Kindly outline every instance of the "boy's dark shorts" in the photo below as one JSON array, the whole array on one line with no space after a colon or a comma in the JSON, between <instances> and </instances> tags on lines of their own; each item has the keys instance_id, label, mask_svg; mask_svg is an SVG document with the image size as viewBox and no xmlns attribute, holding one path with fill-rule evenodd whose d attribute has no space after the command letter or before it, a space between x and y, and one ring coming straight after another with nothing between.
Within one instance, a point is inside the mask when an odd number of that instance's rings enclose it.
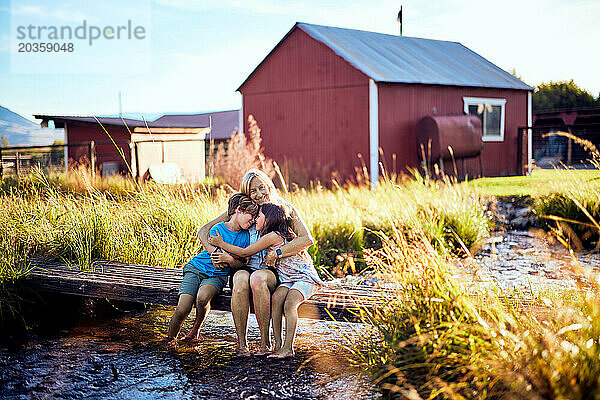
<instances>
[{"instance_id":1,"label":"boy's dark shorts","mask_svg":"<svg viewBox=\"0 0 600 400\"><path fill-rule=\"evenodd\" d=\"M179 288L179 295L184 294L188 294L196 297L198 291L200 287L206 284L210 284L217 288L218 292L221 292L226 284L228 279L228 275L210 277L200 271L192 265L186 264L183 269L183 278Z\"/></svg>"}]
</instances>

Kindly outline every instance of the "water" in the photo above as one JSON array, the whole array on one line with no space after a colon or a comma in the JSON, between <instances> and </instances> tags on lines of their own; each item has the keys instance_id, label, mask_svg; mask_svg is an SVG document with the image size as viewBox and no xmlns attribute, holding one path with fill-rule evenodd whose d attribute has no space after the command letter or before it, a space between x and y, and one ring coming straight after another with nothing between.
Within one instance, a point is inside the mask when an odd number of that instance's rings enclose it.
<instances>
[{"instance_id":1,"label":"water","mask_svg":"<svg viewBox=\"0 0 600 400\"><path fill-rule=\"evenodd\" d=\"M540 229L533 228L526 231L522 230L510 230L493 232L492 237L488 239L480 252L475 255L474 264L479 268L475 277L482 281L493 282L502 288L510 289L543 290L556 288L565 289L585 289L590 287L589 282L585 275L596 279L600 270L600 254L576 253L574 259L566 248L558 242L549 234Z\"/></svg>"},{"instance_id":2,"label":"water","mask_svg":"<svg viewBox=\"0 0 600 400\"><path fill-rule=\"evenodd\" d=\"M367 328L361 324L339 323L301 319L298 327L297 354L293 360L275 360L255 356L247 357L237 356L235 352L235 332L230 313L212 311L201 330L202 338L197 343L181 346L175 351L166 350L161 344L173 307L156 307L150 309L126 313L116 318L101 320L94 318L83 320L74 327L50 334L28 335L23 342L10 347L0 346L0 398L5 399L199 399L279 399L375 399L381 397L369 384L367 378L357 373L349 373L349 365L337 345L343 342L344 338L364 335ZM249 325L249 339L251 343L258 343L258 328L252 314ZM190 316L183 329L192 325Z\"/></svg>"}]
</instances>

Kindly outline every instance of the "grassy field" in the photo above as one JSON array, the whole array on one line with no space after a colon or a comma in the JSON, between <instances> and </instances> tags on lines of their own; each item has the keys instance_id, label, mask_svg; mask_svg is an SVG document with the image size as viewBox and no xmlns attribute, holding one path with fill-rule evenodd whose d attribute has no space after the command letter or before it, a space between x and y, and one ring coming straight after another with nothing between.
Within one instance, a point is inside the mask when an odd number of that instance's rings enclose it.
<instances>
[{"instance_id":1,"label":"grassy field","mask_svg":"<svg viewBox=\"0 0 600 400\"><path fill-rule=\"evenodd\" d=\"M569 181L581 182L582 181L591 182L600 180L600 169L582 170L535 169L530 176L521 176L501 177L483 178L472 180L466 184L482 195L499 197L504 196L521 196L540 197L560 190L562 185Z\"/></svg>"},{"instance_id":2,"label":"grassy field","mask_svg":"<svg viewBox=\"0 0 600 400\"><path fill-rule=\"evenodd\" d=\"M227 193L221 189L208 189L202 186L164 186L153 184L138 186L120 177L97 183L84 173L67 177L55 176L48 177L39 171L15 181L5 181L0 186L0 206L4 211L0 218L0 278L10 280L20 277L32 258L57 259L86 268L94 259L107 259L125 262L172 267L182 265L202 249L196 237L196 229L226 209ZM400 187L386 182L376 191L354 186L337 190L299 191L286 197L299 210L317 241L310 251L322 274L327 275L335 269L360 269L364 266L362 248L377 247L379 242L373 231L390 232L392 220L400 221L406 227L420 226L441 253L475 246L488 234L489 222L479 197L467 188L421 181L412 181Z\"/></svg>"},{"instance_id":3,"label":"grassy field","mask_svg":"<svg viewBox=\"0 0 600 400\"><path fill-rule=\"evenodd\" d=\"M393 397L418 398L517 399L583 399L600 397L600 290L593 276L580 277L595 289L590 292L550 293L537 304L503 301L502 293L482 289L478 297L469 296L448 270L454 256L476 246L489 233L490 223L484 207L485 198L504 184L504 192L516 196L515 189L534 197L538 211L555 212L566 204L574 204L587 219L598 208L599 186L593 172L554 171L537 173L527 178L502 178L491 185L487 179L460 184L427 181L417 177L399 186L387 181L376 191L354 186L332 190L298 191L285 197L299 209L316 240L311 253L323 275L368 265L386 285L398 288L385 307L373 314L363 313L364 322L373 325L373 336L347 346L357 367L371 374L375 383ZM38 172L16 181L2 181L0 191L0 278L5 282L20 278L29 260L39 257L60 259L84 267L97 258L171 267L180 265L201 250L195 230L225 209L226 191L200 186L137 185L118 178L97 183L84 174L50 178ZM540 189L526 191L533 181L539 182Z\"/></svg>"},{"instance_id":4,"label":"grassy field","mask_svg":"<svg viewBox=\"0 0 600 400\"><path fill-rule=\"evenodd\" d=\"M589 249L600 250L600 168L588 170L560 169L548 170L535 169L530 176L525 176L486 178L470 181L463 184L482 196L524 196L532 198L539 224L547 230L551 230L566 238L569 245L578 250Z\"/></svg>"}]
</instances>

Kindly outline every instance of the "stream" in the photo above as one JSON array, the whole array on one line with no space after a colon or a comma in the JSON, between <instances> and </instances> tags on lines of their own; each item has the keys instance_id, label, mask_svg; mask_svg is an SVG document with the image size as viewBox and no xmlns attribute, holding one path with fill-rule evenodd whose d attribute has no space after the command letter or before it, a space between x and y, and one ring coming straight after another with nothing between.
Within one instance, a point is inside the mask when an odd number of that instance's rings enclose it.
<instances>
[{"instance_id":1,"label":"stream","mask_svg":"<svg viewBox=\"0 0 600 400\"><path fill-rule=\"evenodd\" d=\"M369 384L366 376L347 372L350 368L338 344L365 333L365 326L360 324L340 323L300 319L296 347L297 354L293 360L274 360L256 356L242 357L235 354L235 331L230 313L217 311L210 312L201 330L202 338L196 343L179 346L177 350L166 350L161 343L174 307L153 307L148 309L126 312L115 318L104 319L92 318L83 319L72 327L49 334L30 334L20 343L0 347L0 398L7 399L254 399L376 399L381 397ZM249 342L255 344L259 340L257 323L251 314L249 324ZM190 329L193 311L183 328Z\"/></svg>"},{"instance_id":2,"label":"stream","mask_svg":"<svg viewBox=\"0 0 600 400\"><path fill-rule=\"evenodd\" d=\"M504 289L524 289L531 292L537 292L556 288L568 290L586 288L590 285L582 278L584 274L596 279L600 271L600 254L593 254L579 253L571 255L567 249L550 235L541 229L531 228L527 230L511 230L494 233L486 242L482 250L475 255L475 263L481 268L479 276L483 281L490 280Z\"/></svg>"}]
</instances>

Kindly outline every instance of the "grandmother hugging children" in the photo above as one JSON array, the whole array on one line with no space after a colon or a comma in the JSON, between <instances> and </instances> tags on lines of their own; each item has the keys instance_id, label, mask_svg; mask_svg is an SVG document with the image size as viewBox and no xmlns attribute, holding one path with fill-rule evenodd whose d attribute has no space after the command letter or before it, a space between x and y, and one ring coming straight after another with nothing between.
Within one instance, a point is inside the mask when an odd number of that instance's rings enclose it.
<instances>
[{"instance_id":1,"label":"grandmother hugging children","mask_svg":"<svg viewBox=\"0 0 600 400\"><path fill-rule=\"evenodd\" d=\"M209 244L238 257L248 257L268 249L274 249L281 257L281 247L294 239L293 220L286 204L263 203L260 207L246 195L237 193L230 197L228 211L229 221L216 224L210 231ZM279 358L290 357L294 355L293 343L295 338L298 316L297 310L300 304L308 299L324 285L319 277L310 257L304 250L297 254L279 258L276 267L279 284L271 298L271 311L273 331L275 342L274 353L268 357ZM179 303L170 323L167 341L174 343L183 321L189 313L195 299L197 306L197 317L191 332L184 338L189 339L196 338L199 329L210 307L210 300L223 289L230 271L229 266L215 268L206 249L184 266L184 275L180 290ZM251 243L247 229L255 222L259 237ZM285 330L285 341L282 337L282 321L284 314L286 319Z\"/></svg>"}]
</instances>

